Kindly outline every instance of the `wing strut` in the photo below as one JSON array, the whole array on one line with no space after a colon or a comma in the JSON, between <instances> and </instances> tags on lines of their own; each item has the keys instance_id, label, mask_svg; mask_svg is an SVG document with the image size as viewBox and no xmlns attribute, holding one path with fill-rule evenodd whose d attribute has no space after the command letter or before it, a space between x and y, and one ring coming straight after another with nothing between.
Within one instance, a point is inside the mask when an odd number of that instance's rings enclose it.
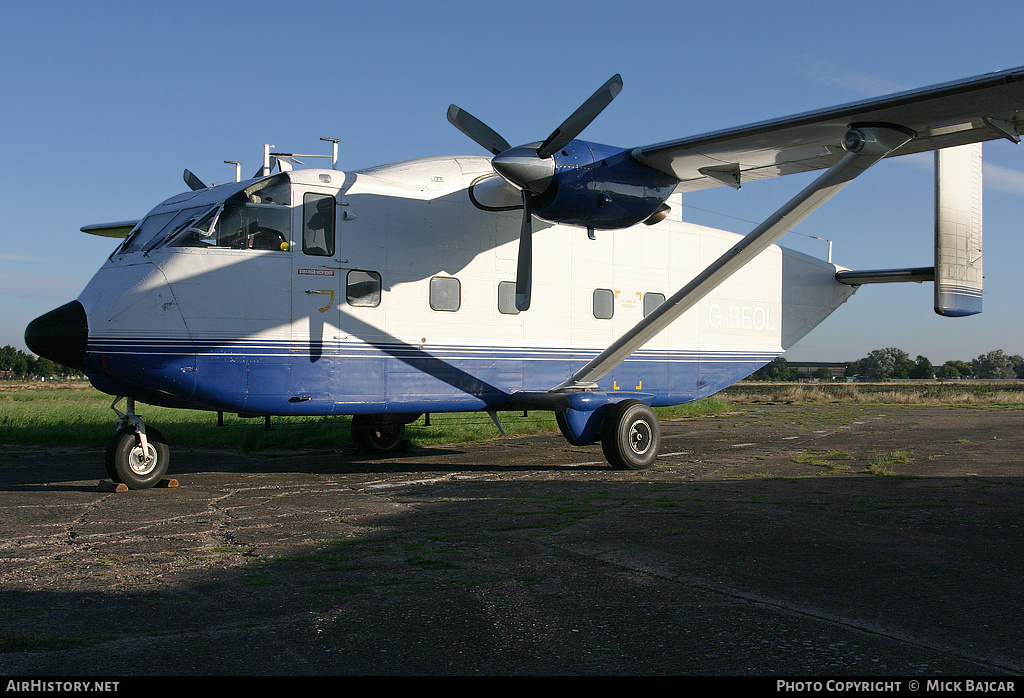
<instances>
[{"instance_id":1,"label":"wing strut","mask_svg":"<svg viewBox=\"0 0 1024 698\"><path fill-rule=\"evenodd\" d=\"M563 383L554 388L552 392L596 389L598 381L747 263L767 248L869 167L912 139L914 134L901 127L893 125L874 124L851 128L842 141L847 152L838 162L741 240L633 328Z\"/></svg>"}]
</instances>

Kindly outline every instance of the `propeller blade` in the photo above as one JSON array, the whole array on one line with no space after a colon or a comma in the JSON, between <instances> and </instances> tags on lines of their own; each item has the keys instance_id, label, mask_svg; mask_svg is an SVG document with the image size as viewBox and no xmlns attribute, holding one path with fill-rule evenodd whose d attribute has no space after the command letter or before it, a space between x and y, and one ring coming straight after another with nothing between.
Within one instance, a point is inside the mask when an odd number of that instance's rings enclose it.
<instances>
[{"instance_id":1,"label":"propeller blade","mask_svg":"<svg viewBox=\"0 0 1024 698\"><path fill-rule=\"evenodd\" d=\"M184 180L189 187L193 191L206 188L205 184L189 170L185 169L183 174Z\"/></svg>"},{"instance_id":2,"label":"propeller blade","mask_svg":"<svg viewBox=\"0 0 1024 698\"><path fill-rule=\"evenodd\" d=\"M537 155L544 159L549 158L553 153L562 148L579 135L582 131L621 91L623 84L620 75L616 74L601 87L587 100L546 139L537 150Z\"/></svg>"},{"instance_id":3,"label":"propeller blade","mask_svg":"<svg viewBox=\"0 0 1024 698\"><path fill-rule=\"evenodd\" d=\"M506 150L511 147L499 134L482 122L467 112L453 104L448 108L447 118L453 125L477 143L495 155Z\"/></svg>"},{"instance_id":4,"label":"propeller blade","mask_svg":"<svg viewBox=\"0 0 1024 698\"><path fill-rule=\"evenodd\" d=\"M523 210L517 266L516 289L516 306L519 311L525 311L529 309L531 301L532 279L532 194L524 189L522 193L523 205Z\"/></svg>"}]
</instances>

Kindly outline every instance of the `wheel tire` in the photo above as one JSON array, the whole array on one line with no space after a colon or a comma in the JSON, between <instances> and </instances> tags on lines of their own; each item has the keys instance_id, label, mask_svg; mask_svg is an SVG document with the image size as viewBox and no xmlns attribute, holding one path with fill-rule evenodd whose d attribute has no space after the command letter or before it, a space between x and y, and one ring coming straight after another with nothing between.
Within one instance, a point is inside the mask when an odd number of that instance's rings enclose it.
<instances>
[{"instance_id":1,"label":"wheel tire","mask_svg":"<svg viewBox=\"0 0 1024 698\"><path fill-rule=\"evenodd\" d=\"M656 459L660 445L660 423L652 409L644 403L637 400L626 400L612 406L603 420L601 430L601 444L605 457L615 469L641 470L650 467Z\"/></svg>"},{"instance_id":2,"label":"wheel tire","mask_svg":"<svg viewBox=\"0 0 1024 698\"><path fill-rule=\"evenodd\" d=\"M146 433L150 457L148 461L142 458L142 449L134 431L119 431L109 443L106 454L106 467L108 475L113 481L124 484L130 489L144 489L152 487L160 482L166 473L169 465L169 448L162 434L153 427L146 427Z\"/></svg>"},{"instance_id":3,"label":"wheel tire","mask_svg":"<svg viewBox=\"0 0 1024 698\"><path fill-rule=\"evenodd\" d=\"M354 415L352 421L351 431L354 442L366 452L379 454L392 452L400 449L404 443L405 425L401 423L391 423L383 422L375 415Z\"/></svg>"}]
</instances>

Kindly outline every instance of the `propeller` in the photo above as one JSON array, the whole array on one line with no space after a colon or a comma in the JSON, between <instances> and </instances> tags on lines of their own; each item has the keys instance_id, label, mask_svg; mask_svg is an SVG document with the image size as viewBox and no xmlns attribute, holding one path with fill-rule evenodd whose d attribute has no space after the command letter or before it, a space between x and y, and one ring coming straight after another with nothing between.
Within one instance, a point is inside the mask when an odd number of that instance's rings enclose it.
<instances>
[{"instance_id":1,"label":"propeller","mask_svg":"<svg viewBox=\"0 0 1024 698\"><path fill-rule=\"evenodd\" d=\"M579 135L608 105L621 91L623 83L621 78L617 73L603 85L587 100L546 139L537 150L538 157L545 159L562 148Z\"/></svg>"},{"instance_id":2,"label":"propeller","mask_svg":"<svg viewBox=\"0 0 1024 698\"><path fill-rule=\"evenodd\" d=\"M493 155L491 162L493 168L503 178L522 192L523 214L521 227L516 284L516 308L523 312L530 307L532 279L532 201L534 196L542 194L548 189L555 174L554 154L568 145L596 118L621 91L623 82L617 73L605 83L542 142L512 148L505 139L477 118L453 104L448 109L447 118L454 126Z\"/></svg>"},{"instance_id":3,"label":"propeller","mask_svg":"<svg viewBox=\"0 0 1024 698\"><path fill-rule=\"evenodd\" d=\"M512 147L502 137L485 124L460 108L453 104L448 109L448 120L467 136L495 155Z\"/></svg>"},{"instance_id":4,"label":"propeller","mask_svg":"<svg viewBox=\"0 0 1024 698\"><path fill-rule=\"evenodd\" d=\"M205 184L189 170L185 168L183 175L184 180L191 190L195 191L197 190L206 188Z\"/></svg>"},{"instance_id":5,"label":"propeller","mask_svg":"<svg viewBox=\"0 0 1024 698\"><path fill-rule=\"evenodd\" d=\"M532 196L526 189L522 191L523 204L523 213L517 262L516 290L515 300L516 308L520 311L528 310L531 302L532 282Z\"/></svg>"}]
</instances>

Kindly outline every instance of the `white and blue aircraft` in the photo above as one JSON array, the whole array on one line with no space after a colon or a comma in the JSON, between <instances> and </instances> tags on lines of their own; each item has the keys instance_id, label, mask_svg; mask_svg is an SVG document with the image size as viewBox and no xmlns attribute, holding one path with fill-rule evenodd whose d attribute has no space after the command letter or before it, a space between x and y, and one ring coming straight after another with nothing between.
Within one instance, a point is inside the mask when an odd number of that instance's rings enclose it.
<instances>
[{"instance_id":1,"label":"white and blue aircraft","mask_svg":"<svg viewBox=\"0 0 1024 698\"><path fill-rule=\"evenodd\" d=\"M1002 138L1019 141L1024 103L1024 67L846 105L648 146L619 148L576 139L619 92L623 81L615 75L544 141L516 147L454 104L447 118L490 155L427 158L348 172L332 169L293 168L294 157L264 150L264 166L253 179L207 187L186 169L188 192L168 198L140 220L84 227L84 232L124 238L77 299L32 321L25 342L36 353L84 372L96 388L113 396L119 423L106 457L109 476L133 489L151 487L165 477L170 456L166 440L135 413L135 402L250 415L352 415L353 438L370 452L389 452L401 443L405 426L424 412L487 411L496 420L498 410L552 410L565 438L575 445L600 443L611 466L633 469L649 467L657 455L661 431L652 407L683 403L714 394L782 354L866 283L934 280L936 312L956 317L981 311L981 141ZM853 271L774 245L778 238L881 158L936 150L936 239L934 268ZM683 222L671 208L684 193L817 169L823 173L744 237Z\"/></svg>"}]
</instances>

